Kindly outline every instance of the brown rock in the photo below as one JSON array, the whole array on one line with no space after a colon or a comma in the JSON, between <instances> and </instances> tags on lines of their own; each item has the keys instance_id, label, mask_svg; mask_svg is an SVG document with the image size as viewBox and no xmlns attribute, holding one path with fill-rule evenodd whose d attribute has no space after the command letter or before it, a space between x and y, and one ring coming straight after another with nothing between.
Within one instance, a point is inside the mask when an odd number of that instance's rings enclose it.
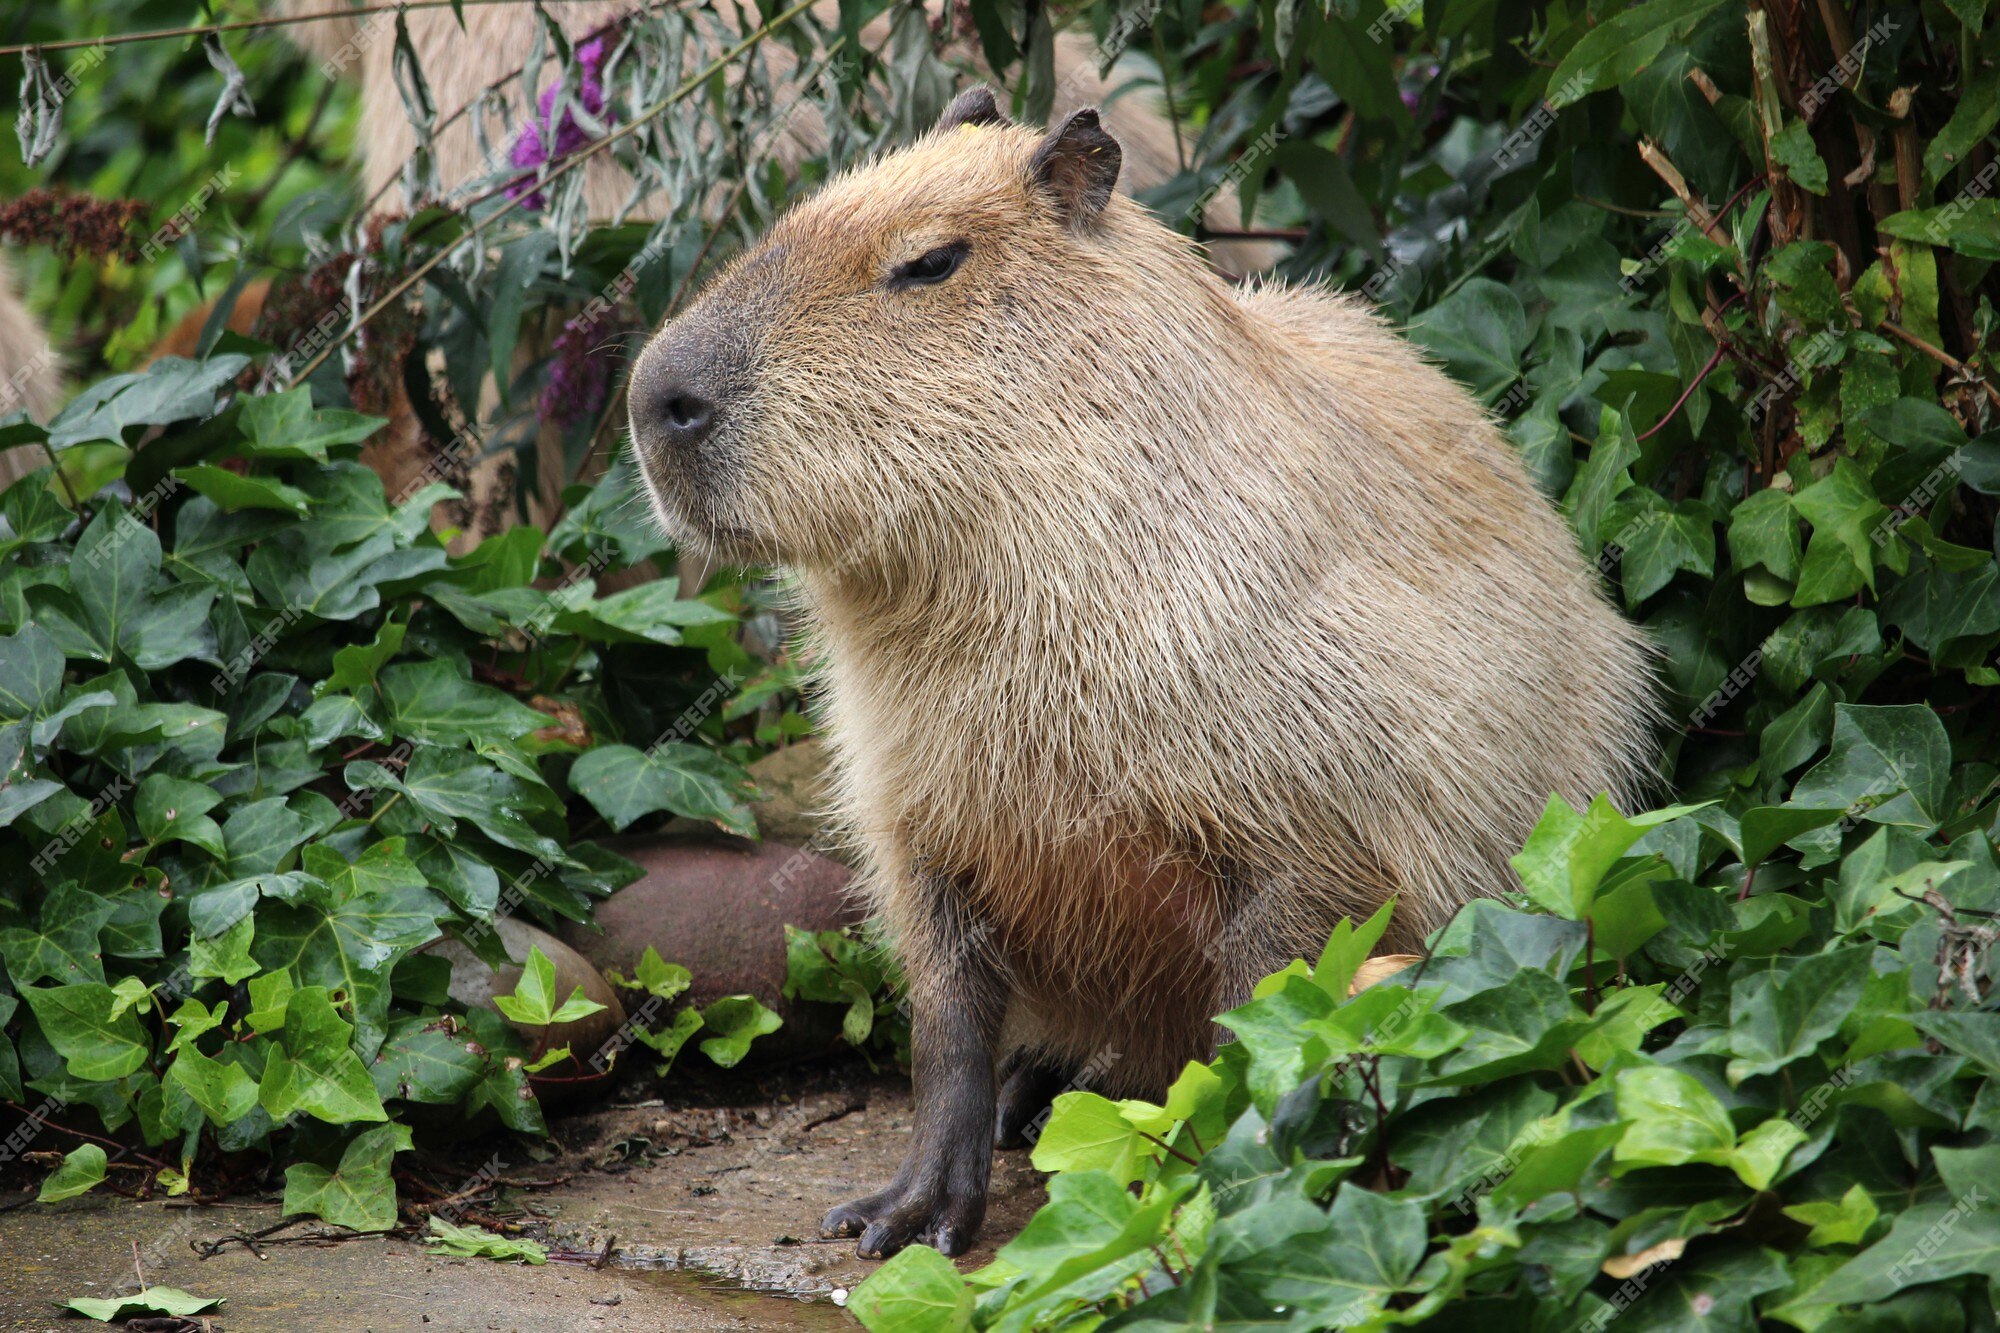
<instances>
[{"instance_id":1,"label":"brown rock","mask_svg":"<svg viewBox=\"0 0 2000 1333\"><path fill-rule=\"evenodd\" d=\"M779 749L749 765L748 771L765 798L754 807L760 831L766 840L809 847L838 861L847 859L828 832L826 766L825 746L819 740L807 740Z\"/></svg>"},{"instance_id":2,"label":"brown rock","mask_svg":"<svg viewBox=\"0 0 2000 1333\"><path fill-rule=\"evenodd\" d=\"M606 846L644 867L646 875L599 903L594 914L601 933L570 922L561 926L562 938L599 969L630 975L648 945L664 959L690 969L692 986L676 1003L702 1005L720 996L747 993L782 1013L787 1009L781 992L786 973L785 924L816 932L859 924L865 914L844 892L851 873L843 866L804 849L773 842L751 843L739 840L678 841L656 835L606 840Z\"/></svg>"},{"instance_id":3,"label":"brown rock","mask_svg":"<svg viewBox=\"0 0 2000 1333\"><path fill-rule=\"evenodd\" d=\"M611 1040L627 1019L620 995L592 963L570 945L532 924L509 917L496 920L496 934L513 963L495 970L459 941L447 937L426 945L426 951L448 959L452 967L449 995L463 1005L493 1007L493 996L514 994L531 948L539 948L554 966L556 1000L559 1006L580 985L585 997L606 1007L584 1018L551 1026L546 1043L548 1047L570 1046L572 1060L558 1063L532 1079L545 1102L554 1093L581 1091L604 1080L586 1063ZM532 1053L542 1036L540 1028L514 1023Z\"/></svg>"}]
</instances>

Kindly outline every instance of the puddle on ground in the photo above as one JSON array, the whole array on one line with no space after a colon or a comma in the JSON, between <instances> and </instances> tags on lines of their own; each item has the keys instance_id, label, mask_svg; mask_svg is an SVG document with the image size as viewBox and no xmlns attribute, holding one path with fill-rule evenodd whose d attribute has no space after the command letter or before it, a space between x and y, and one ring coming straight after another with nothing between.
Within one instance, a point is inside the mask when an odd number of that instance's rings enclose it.
<instances>
[{"instance_id":1,"label":"puddle on ground","mask_svg":"<svg viewBox=\"0 0 2000 1333\"><path fill-rule=\"evenodd\" d=\"M814 1299L771 1292L760 1292L692 1268L663 1266L666 1261L641 1257L632 1261L616 1260L607 1267L620 1272L629 1281L712 1312L745 1320L746 1326L760 1330L844 1330L850 1333L857 1327L852 1318L825 1297Z\"/></svg>"}]
</instances>

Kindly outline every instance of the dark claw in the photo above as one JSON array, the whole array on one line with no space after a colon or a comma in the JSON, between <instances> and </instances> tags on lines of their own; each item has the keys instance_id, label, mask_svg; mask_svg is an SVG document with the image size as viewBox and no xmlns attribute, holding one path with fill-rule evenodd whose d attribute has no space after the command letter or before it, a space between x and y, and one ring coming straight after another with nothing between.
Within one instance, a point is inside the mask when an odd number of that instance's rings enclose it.
<instances>
[{"instance_id":1,"label":"dark claw","mask_svg":"<svg viewBox=\"0 0 2000 1333\"><path fill-rule=\"evenodd\" d=\"M886 1192L831 1209L822 1224L823 1239L860 1235L857 1252L864 1259L886 1258L911 1244L927 1244L954 1258L968 1250L984 1212L984 1197L950 1197L933 1188L910 1186L900 1195Z\"/></svg>"}]
</instances>

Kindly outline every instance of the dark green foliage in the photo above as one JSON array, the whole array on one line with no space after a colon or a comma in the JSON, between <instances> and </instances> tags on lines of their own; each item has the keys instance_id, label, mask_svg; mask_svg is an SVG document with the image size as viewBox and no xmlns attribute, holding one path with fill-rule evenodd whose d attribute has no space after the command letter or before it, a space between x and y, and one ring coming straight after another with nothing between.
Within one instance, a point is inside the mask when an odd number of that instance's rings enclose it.
<instances>
[{"instance_id":1,"label":"dark green foliage","mask_svg":"<svg viewBox=\"0 0 2000 1333\"><path fill-rule=\"evenodd\" d=\"M444 934L499 962L498 917L587 920L593 900L631 880L637 868L577 836L662 811L752 832L743 744L725 734L718 675L740 669L734 614L719 602L678 601L663 581L599 597L595 583L647 558L591 526L638 503L629 466L584 490L550 536L518 526L453 557L429 525L432 506L454 492L434 482L394 497L353 455L379 421L342 409L315 410L303 388L214 411L244 357L167 361L18 434L72 439L59 457L0 496L0 844L0 1100L73 1102L177 1164L169 1186L183 1189L211 1150L268 1147L288 1157L286 1208L370 1229L395 1222L389 1160L411 1137L392 1117L404 1102L492 1110L508 1129L543 1130L527 1076L562 1052L531 1049L490 1012L463 1013L445 997L445 962L413 951ZM729 1065L776 1017L746 998L711 1004L705 1052ZM90 495L71 460L93 449L133 473L159 450L180 461L137 499L116 482ZM549 966L535 954L509 1014L534 1027L565 1021L594 1006L550 994ZM648 671L659 691L639 714L603 685L611 653ZM605 755L632 756L654 775L643 790L585 780L586 767ZM127 445L148 424L166 431L137 455ZM313 1121L364 1130L352 1139L307 1130Z\"/></svg>"}]
</instances>

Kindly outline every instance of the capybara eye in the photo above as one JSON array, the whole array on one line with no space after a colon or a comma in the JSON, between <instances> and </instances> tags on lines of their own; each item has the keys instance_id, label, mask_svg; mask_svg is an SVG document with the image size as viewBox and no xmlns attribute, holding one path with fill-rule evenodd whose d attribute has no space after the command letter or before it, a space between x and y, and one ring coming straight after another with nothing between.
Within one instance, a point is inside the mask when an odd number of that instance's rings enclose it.
<instances>
[{"instance_id":1,"label":"capybara eye","mask_svg":"<svg viewBox=\"0 0 2000 1333\"><path fill-rule=\"evenodd\" d=\"M904 287L935 284L946 280L958 270L969 253L969 246L962 240L932 250L917 259L898 265L892 272L889 282L890 287Z\"/></svg>"}]
</instances>

